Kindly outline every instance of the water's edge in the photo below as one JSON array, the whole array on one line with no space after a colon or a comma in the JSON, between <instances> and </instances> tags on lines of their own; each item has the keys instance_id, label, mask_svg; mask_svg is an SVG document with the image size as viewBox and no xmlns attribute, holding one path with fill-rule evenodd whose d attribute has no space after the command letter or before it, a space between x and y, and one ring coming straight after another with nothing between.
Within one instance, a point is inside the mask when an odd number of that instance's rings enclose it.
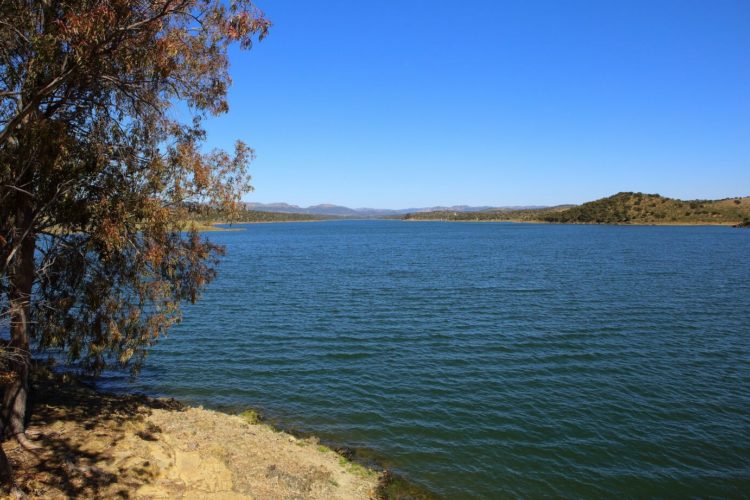
<instances>
[{"instance_id":1,"label":"water's edge","mask_svg":"<svg viewBox=\"0 0 750 500\"><path fill-rule=\"evenodd\" d=\"M252 412L257 415L262 423L277 431L283 432L299 439L309 439L315 437L319 442L344 459L375 471L379 474L377 496L379 500L397 499L402 500L429 500L443 498L424 486L399 474L391 472L388 467L388 459L371 450L360 447L350 447L346 443L336 440L326 439L320 440L314 430L295 428L285 424L281 418L269 418L263 409L251 406L217 406L193 400L183 401L166 394L150 394L138 391L132 391L113 389L104 387L95 379L79 376L77 378L81 384L101 394L112 394L118 396L129 396L162 399L170 399L181 405L188 407L199 407L229 415L238 415L244 412Z\"/></svg>"}]
</instances>

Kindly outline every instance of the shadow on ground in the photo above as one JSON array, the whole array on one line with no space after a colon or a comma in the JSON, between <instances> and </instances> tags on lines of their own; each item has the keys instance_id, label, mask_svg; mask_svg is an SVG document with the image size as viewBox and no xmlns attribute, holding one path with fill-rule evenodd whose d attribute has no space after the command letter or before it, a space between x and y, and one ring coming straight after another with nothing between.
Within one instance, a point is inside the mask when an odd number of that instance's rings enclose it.
<instances>
[{"instance_id":1,"label":"shadow on ground","mask_svg":"<svg viewBox=\"0 0 750 500\"><path fill-rule=\"evenodd\" d=\"M161 429L145 421L145 417L154 409L181 411L184 406L173 400L162 400L138 396L116 396L98 393L65 375L55 374L43 369L37 369L34 374L30 396L28 434L38 449L28 451L13 440L3 443L14 471L14 486L2 492L13 496L91 498L96 497L129 498L135 489L156 476L158 469L151 463L127 463L113 453L114 447L128 435L135 435L145 442L157 440ZM117 462L125 465L111 469Z\"/></svg>"},{"instance_id":2,"label":"shadow on ground","mask_svg":"<svg viewBox=\"0 0 750 500\"><path fill-rule=\"evenodd\" d=\"M247 417L187 407L172 399L155 399L137 395L125 396L97 392L71 377L35 367L29 411L28 434L39 449L28 450L11 441L2 444L14 470L14 485L0 493L18 498L174 498L186 495L196 498L220 495L253 498L302 498L319 500L384 499L428 499L434 497L388 473L371 470L352 461L352 449L332 450L320 445L316 437L301 439Z\"/></svg>"}]
</instances>

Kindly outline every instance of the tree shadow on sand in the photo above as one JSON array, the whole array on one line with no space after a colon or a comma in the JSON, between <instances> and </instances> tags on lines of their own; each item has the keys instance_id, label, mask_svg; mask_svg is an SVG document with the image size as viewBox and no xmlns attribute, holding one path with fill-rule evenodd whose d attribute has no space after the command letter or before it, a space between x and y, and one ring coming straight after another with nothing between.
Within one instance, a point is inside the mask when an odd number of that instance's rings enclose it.
<instances>
[{"instance_id":1,"label":"tree shadow on sand","mask_svg":"<svg viewBox=\"0 0 750 500\"><path fill-rule=\"evenodd\" d=\"M99 393L64 375L53 374L45 370L36 370L32 389L28 433L39 449L27 450L11 440L3 444L14 471L14 486L2 493L14 493L18 496L91 498L95 497L130 498L138 487L151 482L160 473L157 466L139 458L138 453L127 456L127 447L120 446L117 452L113 448L124 439L142 440L144 445L157 440L161 430L144 418L154 409L181 411L184 407L178 401L148 398L144 396L121 396Z\"/></svg>"}]
</instances>

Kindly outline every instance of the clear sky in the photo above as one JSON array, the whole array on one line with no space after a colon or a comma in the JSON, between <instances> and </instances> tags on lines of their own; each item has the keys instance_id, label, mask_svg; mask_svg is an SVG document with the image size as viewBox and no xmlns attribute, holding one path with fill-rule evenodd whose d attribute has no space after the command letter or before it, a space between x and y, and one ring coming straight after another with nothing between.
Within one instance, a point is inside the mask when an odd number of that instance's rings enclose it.
<instances>
[{"instance_id":1,"label":"clear sky","mask_svg":"<svg viewBox=\"0 0 750 500\"><path fill-rule=\"evenodd\" d=\"M238 137L256 149L257 159L251 167L256 191L245 198L250 201L269 202L282 201L301 205L332 203L356 207L397 208L439 205L511 205L577 203L624 191L640 191L682 198L717 198L750 194L750 0L601 1L418 0L346 1L256 0L274 24L269 37L249 52L233 51L230 113L209 123L209 145L228 148Z\"/></svg>"}]
</instances>

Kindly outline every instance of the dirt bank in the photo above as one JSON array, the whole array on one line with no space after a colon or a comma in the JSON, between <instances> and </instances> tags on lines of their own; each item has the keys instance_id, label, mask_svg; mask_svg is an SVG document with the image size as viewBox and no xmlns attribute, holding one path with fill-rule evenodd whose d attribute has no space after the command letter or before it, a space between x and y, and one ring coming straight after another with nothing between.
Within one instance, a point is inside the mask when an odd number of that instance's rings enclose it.
<instances>
[{"instance_id":1,"label":"dirt bank","mask_svg":"<svg viewBox=\"0 0 750 500\"><path fill-rule=\"evenodd\" d=\"M299 439L256 422L253 415L235 416L198 408L186 407L174 401L132 396L103 395L74 382L63 381L60 376L49 375L36 380L29 433L41 448L32 454L11 441L3 444L15 471L16 487L11 496L35 498L145 498L282 499L298 498L321 499L364 499L377 497L378 473L350 462L319 444L315 438Z\"/></svg>"}]
</instances>

